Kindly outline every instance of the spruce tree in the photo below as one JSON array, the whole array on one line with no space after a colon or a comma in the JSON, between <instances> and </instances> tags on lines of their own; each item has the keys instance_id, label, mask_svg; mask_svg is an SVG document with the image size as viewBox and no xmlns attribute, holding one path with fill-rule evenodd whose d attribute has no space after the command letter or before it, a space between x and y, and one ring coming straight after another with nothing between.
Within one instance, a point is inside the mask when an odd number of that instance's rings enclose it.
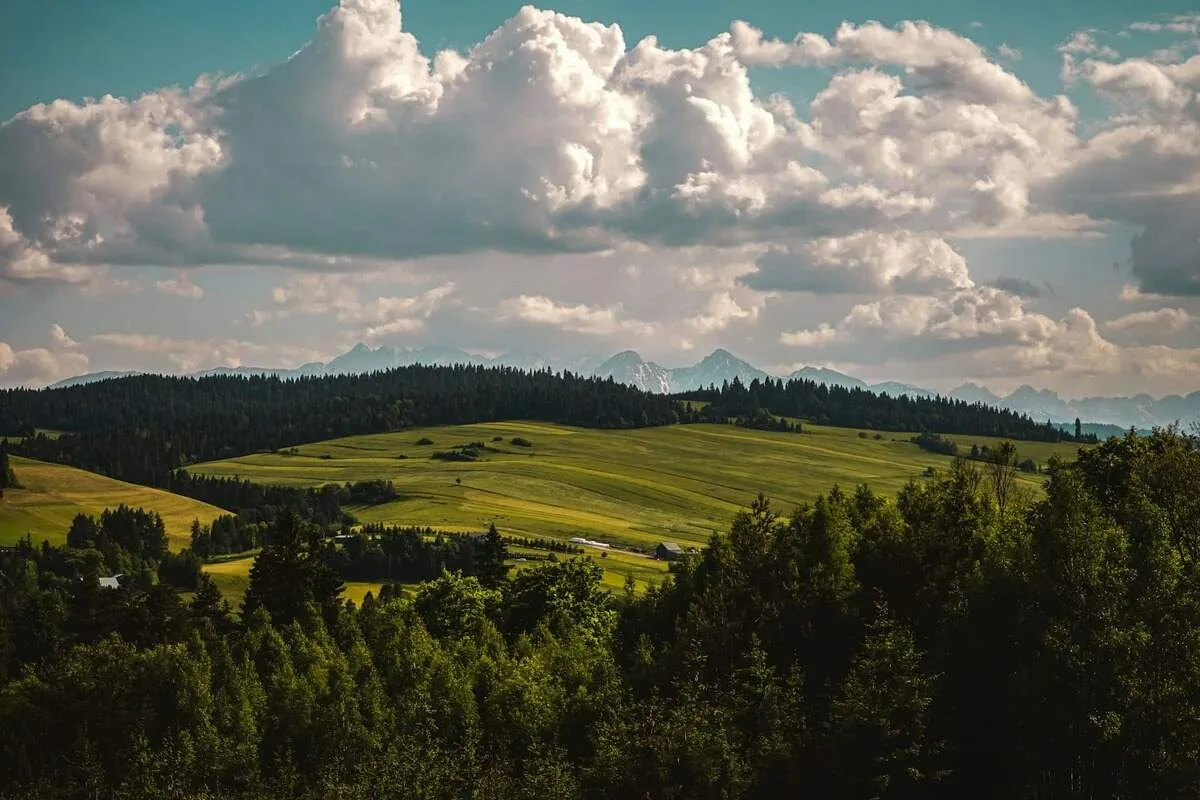
<instances>
[{"instance_id":1,"label":"spruce tree","mask_svg":"<svg viewBox=\"0 0 1200 800\"><path fill-rule=\"evenodd\" d=\"M7 443L3 438L0 438L0 490L11 488L21 488L18 482L11 466L8 452Z\"/></svg>"},{"instance_id":2,"label":"spruce tree","mask_svg":"<svg viewBox=\"0 0 1200 800\"><path fill-rule=\"evenodd\" d=\"M507 546L493 524L489 524L489 529L480 542L476 545L476 574L481 584L487 588L498 588L504 581L510 568L505 562L508 556Z\"/></svg>"},{"instance_id":3,"label":"spruce tree","mask_svg":"<svg viewBox=\"0 0 1200 800\"><path fill-rule=\"evenodd\" d=\"M341 579L329 566L324 558L328 545L317 527L307 524L291 509L279 514L274 522L270 541L255 560L250 572L250 583L244 599L243 615L248 616L259 608L265 608L276 624L285 624L298 618L306 604L313 603L330 617L334 613L343 587Z\"/></svg>"}]
</instances>

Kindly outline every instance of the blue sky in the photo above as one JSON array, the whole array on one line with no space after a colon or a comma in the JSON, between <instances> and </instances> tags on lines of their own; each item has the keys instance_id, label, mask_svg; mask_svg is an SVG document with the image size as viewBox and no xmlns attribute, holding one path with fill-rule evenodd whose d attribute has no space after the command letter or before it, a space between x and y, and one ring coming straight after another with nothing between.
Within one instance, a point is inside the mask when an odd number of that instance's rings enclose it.
<instances>
[{"instance_id":1,"label":"blue sky","mask_svg":"<svg viewBox=\"0 0 1200 800\"><path fill-rule=\"evenodd\" d=\"M0 33L0 73L10 78L0 84L0 115L7 117L33 104L61 97L77 100L106 93L129 96L170 84L190 84L199 74L240 72L268 66L286 58L311 39L315 20L331 7L329 0L213 0L209 2L114 0L104 2L13 0ZM732 19L745 19L774 36L789 37L802 30L830 33L842 20L877 20L889 24L916 18L966 33L992 47L1006 41L1024 49L1020 74L1038 88L1055 88L1059 62L1055 47L1075 31L1090 27L1114 31L1135 20L1186 13L1194 8L1189 2L1077 2L1025 0L1004 3L928 0L822 3L757 0L647 3L637 0L563 0L547 7L586 19L620 24L630 42L652 34L671 47L693 46L728 28ZM432 0L418 0L403 4L404 24L429 48L466 48L480 40L519 9L522 3L469 0L449 4Z\"/></svg>"},{"instance_id":2,"label":"blue sky","mask_svg":"<svg viewBox=\"0 0 1200 800\"><path fill-rule=\"evenodd\" d=\"M356 0L316 28L334 2L16 2L0 37L0 120L0 232L0 384L44 383L77 369L181 370L236 363L280 365L333 355L355 342L603 355L629 346L668 364L686 363L721 345L780 372L805 363L832 365L868 378L909 380L941 388L971 379L1005 389L1026 381L1071 395L1200 389L1194 238L1198 166L1196 20L1185 3L945 2L557 2L563 22L499 2L405 2L402 33L388 2ZM463 57L414 68L404 35L415 35L424 58L451 49ZM736 20L754 27L718 52L704 47ZM627 52L616 56L590 22L619 25ZM234 77L181 97L201 75ZM59 98L71 101L34 113L25 109ZM657 45L631 52L648 35Z\"/></svg>"}]
</instances>

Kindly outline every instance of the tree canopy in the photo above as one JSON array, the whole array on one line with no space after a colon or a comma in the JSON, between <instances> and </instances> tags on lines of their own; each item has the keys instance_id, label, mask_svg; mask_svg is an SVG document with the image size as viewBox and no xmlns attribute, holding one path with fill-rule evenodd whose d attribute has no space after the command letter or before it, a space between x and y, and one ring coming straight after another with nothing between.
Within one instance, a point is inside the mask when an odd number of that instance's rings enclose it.
<instances>
[{"instance_id":1,"label":"tree canopy","mask_svg":"<svg viewBox=\"0 0 1200 800\"><path fill-rule=\"evenodd\" d=\"M867 488L837 489L798 509L776 509L760 497L705 549L680 561L666 582L642 595L608 591L591 561L566 558L509 574L444 571L410 591L390 590L355 607L338 599L331 541L295 512L282 512L257 563L241 615L232 614L207 576L187 601L165 582L141 579L105 589L94 578L108 556L97 547L155 549L157 524L131 511L73 525L69 547L20 545L0 553L0 782L8 797L322 798L326 797L491 798L1092 798L1194 797L1200 761L1200 444L1174 430L1107 442L1049 470L1045 496L1011 495L1002 515L985 465L965 459L887 500Z\"/></svg>"}]
</instances>

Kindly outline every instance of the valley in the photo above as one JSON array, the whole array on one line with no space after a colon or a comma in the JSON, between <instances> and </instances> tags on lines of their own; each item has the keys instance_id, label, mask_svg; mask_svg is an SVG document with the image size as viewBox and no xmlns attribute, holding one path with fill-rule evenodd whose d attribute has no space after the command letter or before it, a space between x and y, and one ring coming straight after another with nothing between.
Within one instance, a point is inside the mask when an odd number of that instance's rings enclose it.
<instances>
[{"instance_id":1,"label":"valley","mask_svg":"<svg viewBox=\"0 0 1200 800\"><path fill-rule=\"evenodd\" d=\"M450 426L341 438L293 448L194 465L192 472L288 486L307 486L379 479L393 481L402 499L380 505L350 509L361 521L479 532L491 521L505 534L563 539L578 536L646 550L665 540L701 546L762 491L783 514L837 485L849 490L864 481L880 492L893 494L931 468L946 469L951 458L922 450L909 441L910 434L883 433L878 440L853 429L806 425L800 434L766 432L710 423L606 432L527 421ZM1044 464L1053 456L1072 460L1076 445L1018 442L1019 456ZM473 441L484 444L477 461L447 461L431 456ZM988 437L952 436L961 448L997 443ZM1020 483L1036 489L1042 476L1021 475ZM511 444L514 437L533 443L530 448Z\"/></svg>"},{"instance_id":2,"label":"valley","mask_svg":"<svg viewBox=\"0 0 1200 800\"><path fill-rule=\"evenodd\" d=\"M72 519L79 513L97 516L106 508L114 508L121 504L157 512L163 518L172 550L181 550L188 545L192 521L198 518L204 525L225 512L209 504L161 490L117 480L76 468L14 456L10 461L22 487L5 489L0 500L0 544L11 544L29 533L36 544L45 539L53 544L63 544Z\"/></svg>"}]
</instances>

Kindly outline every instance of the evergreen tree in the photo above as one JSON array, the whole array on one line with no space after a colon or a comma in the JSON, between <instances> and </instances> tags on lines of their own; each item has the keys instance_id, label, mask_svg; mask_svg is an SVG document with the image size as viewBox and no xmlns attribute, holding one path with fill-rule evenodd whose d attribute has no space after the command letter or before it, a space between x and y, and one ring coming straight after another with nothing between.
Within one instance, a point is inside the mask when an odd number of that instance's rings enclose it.
<instances>
[{"instance_id":1,"label":"evergreen tree","mask_svg":"<svg viewBox=\"0 0 1200 800\"><path fill-rule=\"evenodd\" d=\"M4 438L0 437L0 491L9 488L21 488L18 482L10 461L7 442Z\"/></svg>"},{"instance_id":2,"label":"evergreen tree","mask_svg":"<svg viewBox=\"0 0 1200 800\"><path fill-rule=\"evenodd\" d=\"M479 542L476 548L475 565L475 573L482 585L487 588L499 588L505 580L511 566L505 563L508 557L507 546L498 532L494 524L489 524L489 529Z\"/></svg>"},{"instance_id":3,"label":"evergreen tree","mask_svg":"<svg viewBox=\"0 0 1200 800\"><path fill-rule=\"evenodd\" d=\"M1075 420L1075 437L1077 441L1082 441L1083 437L1082 430L1082 424L1080 418L1077 417Z\"/></svg>"},{"instance_id":4,"label":"evergreen tree","mask_svg":"<svg viewBox=\"0 0 1200 800\"><path fill-rule=\"evenodd\" d=\"M929 733L928 715L935 688L934 680L925 672L911 633L891 617L885 606L879 606L830 711L829 742L832 785L828 796L866 798L925 797L941 774L936 762L941 746Z\"/></svg>"},{"instance_id":5,"label":"evergreen tree","mask_svg":"<svg viewBox=\"0 0 1200 800\"><path fill-rule=\"evenodd\" d=\"M197 588L190 603L189 610L193 617L200 621L210 621L218 631L226 630L231 621L230 614L230 606L209 574L202 572L198 581Z\"/></svg>"},{"instance_id":6,"label":"evergreen tree","mask_svg":"<svg viewBox=\"0 0 1200 800\"><path fill-rule=\"evenodd\" d=\"M341 579L324 559L331 549L318 527L304 523L293 510L285 510L275 519L268 543L256 558L250 572L250 580L243 604L243 614L248 617L260 608L264 608L276 624L284 624L300 617L305 606L312 602L328 616L334 613L340 604Z\"/></svg>"}]
</instances>

